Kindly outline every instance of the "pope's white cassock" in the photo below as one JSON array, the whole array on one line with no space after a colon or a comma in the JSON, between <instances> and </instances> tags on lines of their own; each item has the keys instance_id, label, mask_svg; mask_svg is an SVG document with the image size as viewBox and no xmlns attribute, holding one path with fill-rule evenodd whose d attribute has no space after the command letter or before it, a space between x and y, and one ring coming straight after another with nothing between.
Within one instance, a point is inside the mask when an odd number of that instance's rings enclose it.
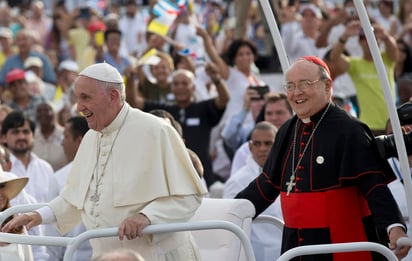
<instances>
[{"instance_id":1,"label":"pope's white cassock","mask_svg":"<svg viewBox=\"0 0 412 261\"><path fill-rule=\"evenodd\" d=\"M71 162L66 165L60 169L56 171L49 183L49 191L50 199L54 199L55 197L59 195L66 182L68 176L72 168L73 162ZM92 255L91 247L89 242L86 241L79 245L73 255L73 260L90 260ZM49 260L63 260L64 255L67 247L47 246L47 250L49 255ZM82 233L86 230L82 223L76 226L66 234L63 236L69 237L73 237L77 236ZM54 226L48 225L46 228L46 235L51 236L59 236L59 234Z\"/></svg>"},{"instance_id":2,"label":"pope's white cassock","mask_svg":"<svg viewBox=\"0 0 412 261\"><path fill-rule=\"evenodd\" d=\"M82 220L87 229L117 227L126 218L141 213L147 216L152 224L180 222L186 222L191 218L199 206L202 198L206 191L191 162L182 140L170 125L157 117L132 108L126 102L122 109L113 122L108 126L99 132L91 130L85 135L74 160L73 167L61 194L49 203L49 207L53 210L58 229L63 235ZM199 260L198 254L190 232L148 235L132 240L125 239L121 241L116 237L95 239L91 240L94 256L103 252L122 247L136 249L146 260ZM43 222L49 222L54 220L41 212Z\"/></svg>"}]
</instances>

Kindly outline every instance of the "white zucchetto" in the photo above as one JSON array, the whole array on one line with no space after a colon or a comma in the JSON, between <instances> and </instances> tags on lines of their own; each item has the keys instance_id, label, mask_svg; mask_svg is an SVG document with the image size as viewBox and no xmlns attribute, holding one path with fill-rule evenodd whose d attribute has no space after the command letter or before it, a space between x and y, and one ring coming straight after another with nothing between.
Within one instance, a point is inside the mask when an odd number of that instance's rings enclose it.
<instances>
[{"instance_id":1,"label":"white zucchetto","mask_svg":"<svg viewBox=\"0 0 412 261\"><path fill-rule=\"evenodd\" d=\"M112 83L123 83L123 78L120 74L116 68L107 63L97 63L87 67L78 74L84 76L94 79L105 82Z\"/></svg>"}]
</instances>

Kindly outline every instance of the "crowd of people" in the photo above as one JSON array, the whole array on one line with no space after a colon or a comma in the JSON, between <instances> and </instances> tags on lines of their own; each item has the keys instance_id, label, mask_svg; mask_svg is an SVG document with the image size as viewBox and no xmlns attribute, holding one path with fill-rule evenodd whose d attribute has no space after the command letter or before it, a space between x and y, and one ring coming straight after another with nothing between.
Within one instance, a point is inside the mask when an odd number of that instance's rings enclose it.
<instances>
[{"instance_id":1,"label":"crowd of people","mask_svg":"<svg viewBox=\"0 0 412 261\"><path fill-rule=\"evenodd\" d=\"M276 50L257 0L202 0L180 1L153 0L81 1L8 1L0 0L0 163L8 178L3 181L22 184L4 205L51 202L48 206L19 217L2 226L2 231L40 235L75 235L92 228L119 226L119 239L96 240L81 246L76 253L76 260L103 260L104 252L125 247L141 253L136 260L199 260L199 254L190 234L169 233L165 236L143 236L141 230L149 224L188 221L204 197L248 198L255 206L257 214L269 214L286 221L283 233L262 224L253 225L251 239L257 260L271 260L294 246L319 243L365 241L389 243L399 258L406 256L409 248L395 245L397 238L406 236L409 218L401 179L397 172L399 161L379 158L373 136L387 134L388 115L381 86L368 44L352 0L270 1L291 66L286 73L280 71ZM384 63L393 100L398 105L411 101L412 92L412 0L366 0L365 4ZM36 246L26 248L16 245L15 253L30 252L33 260L62 260L65 248ZM153 26L158 3L178 6L176 17L165 33ZM373 254L310 255L307 260L377 260ZM283 74L284 81L265 83L262 73ZM305 220L313 209L317 211L316 218ZM116 179L116 170L125 173L124 178ZM16 228L25 224L28 231ZM353 205L359 205L358 211L352 211ZM359 233L345 233L352 229Z\"/></svg>"}]
</instances>

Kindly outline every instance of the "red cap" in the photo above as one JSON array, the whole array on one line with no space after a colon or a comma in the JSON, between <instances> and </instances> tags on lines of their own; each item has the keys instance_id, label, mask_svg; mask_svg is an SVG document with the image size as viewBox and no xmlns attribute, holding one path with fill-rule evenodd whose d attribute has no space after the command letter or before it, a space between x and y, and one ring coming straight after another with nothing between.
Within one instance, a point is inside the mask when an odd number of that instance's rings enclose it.
<instances>
[{"instance_id":1,"label":"red cap","mask_svg":"<svg viewBox=\"0 0 412 261\"><path fill-rule=\"evenodd\" d=\"M106 27L104 23L100 21L97 21L90 23L88 27L88 31L91 33L93 33L99 31L105 31L106 29Z\"/></svg>"},{"instance_id":2,"label":"red cap","mask_svg":"<svg viewBox=\"0 0 412 261\"><path fill-rule=\"evenodd\" d=\"M18 80L25 79L25 71L21 69L17 68L14 69L10 71L6 74L6 83L8 84L14 81Z\"/></svg>"},{"instance_id":3,"label":"red cap","mask_svg":"<svg viewBox=\"0 0 412 261\"><path fill-rule=\"evenodd\" d=\"M326 63L321 59L315 56L304 56L299 59L301 59L314 63L324 68L327 72L330 78L331 78L331 75L330 70Z\"/></svg>"}]
</instances>

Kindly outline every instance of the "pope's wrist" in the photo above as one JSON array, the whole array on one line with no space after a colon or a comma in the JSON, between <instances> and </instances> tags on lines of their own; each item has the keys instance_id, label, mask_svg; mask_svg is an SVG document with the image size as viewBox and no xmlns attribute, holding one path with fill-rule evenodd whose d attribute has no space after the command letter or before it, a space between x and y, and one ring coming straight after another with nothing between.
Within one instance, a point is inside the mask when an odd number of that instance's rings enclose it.
<instances>
[{"instance_id":1,"label":"pope's wrist","mask_svg":"<svg viewBox=\"0 0 412 261\"><path fill-rule=\"evenodd\" d=\"M151 225L151 220L147 217L148 216L143 213L141 213L143 212L137 213L143 216L147 219L149 225Z\"/></svg>"}]
</instances>

